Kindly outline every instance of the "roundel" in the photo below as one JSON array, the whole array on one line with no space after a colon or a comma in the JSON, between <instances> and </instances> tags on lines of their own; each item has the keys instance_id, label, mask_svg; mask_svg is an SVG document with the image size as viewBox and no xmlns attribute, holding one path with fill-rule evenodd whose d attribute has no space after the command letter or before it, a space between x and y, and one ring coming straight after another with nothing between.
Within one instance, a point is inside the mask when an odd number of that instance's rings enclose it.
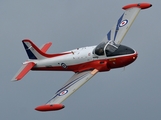
<instances>
[{"instance_id":1,"label":"roundel","mask_svg":"<svg viewBox=\"0 0 161 120\"><path fill-rule=\"evenodd\" d=\"M119 25L119 27L121 27L125 26L128 22L128 20L123 20Z\"/></svg>"},{"instance_id":2,"label":"roundel","mask_svg":"<svg viewBox=\"0 0 161 120\"><path fill-rule=\"evenodd\" d=\"M67 67L68 66L64 63L61 63L61 66L66 69Z\"/></svg>"},{"instance_id":3,"label":"roundel","mask_svg":"<svg viewBox=\"0 0 161 120\"><path fill-rule=\"evenodd\" d=\"M59 92L59 96L62 96L68 93L68 90L65 90L60 93Z\"/></svg>"}]
</instances>

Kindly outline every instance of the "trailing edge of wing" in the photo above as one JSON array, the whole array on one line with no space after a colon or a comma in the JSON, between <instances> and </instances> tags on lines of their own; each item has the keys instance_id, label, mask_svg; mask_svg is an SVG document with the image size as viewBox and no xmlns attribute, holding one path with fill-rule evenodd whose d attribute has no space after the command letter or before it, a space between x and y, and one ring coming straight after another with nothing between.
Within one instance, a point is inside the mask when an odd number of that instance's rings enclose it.
<instances>
[{"instance_id":1,"label":"trailing edge of wing","mask_svg":"<svg viewBox=\"0 0 161 120\"><path fill-rule=\"evenodd\" d=\"M90 79L99 71L97 69L93 69L95 70L80 72L82 73L76 73L70 78L72 79L69 79L63 87L59 89L51 99L44 105L39 106L35 108L35 110L42 111L51 111L58 110L64 108L64 107L61 103L77 90Z\"/></svg>"},{"instance_id":2,"label":"trailing edge of wing","mask_svg":"<svg viewBox=\"0 0 161 120\"><path fill-rule=\"evenodd\" d=\"M13 77L12 81L16 81L20 80L33 68L35 64L34 62L31 62L27 63L23 64L23 65L19 70L15 76Z\"/></svg>"}]
</instances>

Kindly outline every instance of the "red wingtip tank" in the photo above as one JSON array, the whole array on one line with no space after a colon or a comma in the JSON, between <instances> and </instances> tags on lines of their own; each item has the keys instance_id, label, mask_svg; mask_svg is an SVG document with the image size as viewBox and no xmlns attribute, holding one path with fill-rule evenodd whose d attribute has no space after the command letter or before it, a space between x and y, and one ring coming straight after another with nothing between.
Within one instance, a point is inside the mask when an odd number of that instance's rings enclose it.
<instances>
[{"instance_id":1,"label":"red wingtip tank","mask_svg":"<svg viewBox=\"0 0 161 120\"><path fill-rule=\"evenodd\" d=\"M146 9L152 6L152 4L148 3L140 3L136 4L129 4L121 8L125 10L133 7L137 7L142 9Z\"/></svg>"},{"instance_id":2,"label":"red wingtip tank","mask_svg":"<svg viewBox=\"0 0 161 120\"><path fill-rule=\"evenodd\" d=\"M54 111L59 110L64 108L65 106L61 104L55 104L51 105L47 104L46 105L42 105L35 108L35 110L43 112L50 111Z\"/></svg>"}]
</instances>

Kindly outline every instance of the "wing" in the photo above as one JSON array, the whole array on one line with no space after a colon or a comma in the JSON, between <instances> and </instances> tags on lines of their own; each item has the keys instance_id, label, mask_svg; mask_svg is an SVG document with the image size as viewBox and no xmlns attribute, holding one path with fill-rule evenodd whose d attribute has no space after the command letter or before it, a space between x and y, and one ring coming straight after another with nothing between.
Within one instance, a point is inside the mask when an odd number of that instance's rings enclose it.
<instances>
[{"instance_id":1,"label":"wing","mask_svg":"<svg viewBox=\"0 0 161 120\"><path fill-rule=\"evenodd\" d=\"M151 7L152 5L148 3L141 3L137 4L130 4L123 7L123 8L125 11L117 21L113 28L108 32L106 37L104 38L101 44L102 44L102 43L107 44L107 43L112 45L113 47L117 49L118 47L121 43L124 37L128 31L134 21L141 9L145 9Z\"/></svg>"},{"instance_id":2,"label":"wing","mask_svg":"<svg viewBox=\"0 0 161 120\"><path fill-rule=\"evenodd\" d=\"M67 82L62 88L58 90L52 98L44 105L39 106L35 108L35 110L42 111L49 111L58 110L64 108L64 105L60 104L61 103L66 99L78 89L90 79L99 71L96 69L94 69L94 70L82 72L80 73L75 73Z\"/></svg>"},{"instance_id":3,"label":"wing","mask_svg":"<svg viewBox=\"0 0 161 120\"><path fill-rule=\"evenodd\" d=\"M114 27L109 31L107 35L107 39L108 41L112 40L113 41L117 44L120 44L122 41L127 32L131 26L133 22L137 16L141 9L139 8L133 7L135 8L130 8L125 11L125 13L123 13L123 14L118 20Z\"/></svg>"}]
</instances>

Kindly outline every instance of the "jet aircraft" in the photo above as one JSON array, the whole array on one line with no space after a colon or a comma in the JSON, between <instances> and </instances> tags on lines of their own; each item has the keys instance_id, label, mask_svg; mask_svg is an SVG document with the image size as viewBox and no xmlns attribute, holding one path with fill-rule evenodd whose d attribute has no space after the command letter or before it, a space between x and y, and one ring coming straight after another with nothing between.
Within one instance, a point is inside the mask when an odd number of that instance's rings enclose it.
<instances>
[{"instance_id":1,"label":"jet aircraft","mask_svg":"<svg viewBox=\"0 0 161 120\"><path fill-rule=\"evenodd\" d=\"M133 49L127 46L121 44L122 41L127 32L140 11L147 8L153 6L149 3L139 3L137 4L129 4L124 6L123 8L125 11L117 21L113 28L108 32L106 36L100 44L93 46L84 47L75 49L60 53L54 54L50 54L46 53L52 43L51 42L47 43L42 47L38 48L31 40L27 39L22 40L24 47L29 58L28 60L24 62L17 74L13 77L12 81L18 81L22 79L30 70L43 71L71 71L75 74L64 84L46 104L36 107L35 110L42 111L53 111L62 109L65 106L61 103L78 89L95 75L99 72L104 72L113 69L127 66L136 60L138 53Z\"/></svg>"}]
</instances>

